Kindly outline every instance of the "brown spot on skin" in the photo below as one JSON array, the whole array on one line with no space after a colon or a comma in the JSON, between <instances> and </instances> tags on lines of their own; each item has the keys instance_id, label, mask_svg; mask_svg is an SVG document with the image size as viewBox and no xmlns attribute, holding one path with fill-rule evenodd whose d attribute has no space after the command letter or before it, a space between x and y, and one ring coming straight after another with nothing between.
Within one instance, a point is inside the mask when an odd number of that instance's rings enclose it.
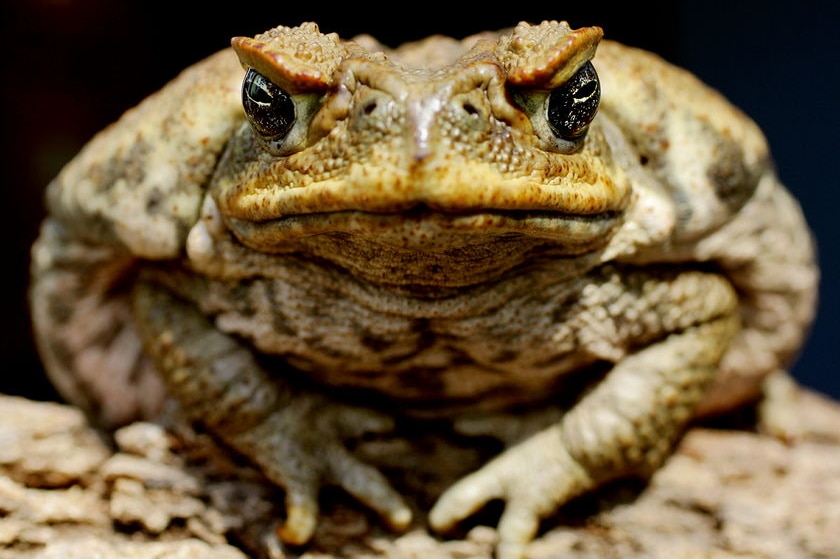
<instances>
[{"instance_id":1,"label":"brown spot on skin","mask_svg":"<svg viewBox=\"0 0 840 559\"><path fill-rule=\"evenodd\" d=\"M713 166L708 169L708 178L714 186L718 196L733 213L739 210L753 194L758 184L760 176L755 174L751 174L748 168L744 165L744 155L742 149L736 144L730 141L721 143L721 151Z\"/></svg>"},{"instance_id":2,"label":"brown spot on skin","mask_svg":"<svg viewBox=\"0 0 840 559\"><path fill-rule=\"evenodd\" d=\"M379 353L387 350L394 346L394 340L379 336L368 331L361 334L361 343L367 348L376 353Z\"/></svg>"},{"instance_id":3,"label":"brown spot on skin","mask_svg":"<svg viewBox=\"0 0 840 559\"><path fill-rule=\"evenodd\" d=\"M517 360L520 356L520 352L510 349L502 349L493 355L493 361L500 364L511 362Z\"/></svg>"},{"instance_id":4,"label":"brown spot on skin","mask_svg":"<svg viewBox=\"0 0 840 559\"><path fill-rule=\"evenodd\" d=\"M62 326L66 324L72 319L76 302L76 300L70 296L66 295L51 294L47 296L47 307L50 319L55 325Z\"/></svg>"},{"instance_id":5,"label":"brown spot on skin","mask_svg":"<svg viewBox=\"0 0 840 559\"><path fill-rule=\"evenodd\" d=\"M410 374L400 375L398 384L394 390L395 397L400 399L419 400L423 400L428 399L430 394L446 394L446 387L444 383L444 374L449 367L441 367L439 368L415 368L411 370Z\"/></svg>"}]
</instances>

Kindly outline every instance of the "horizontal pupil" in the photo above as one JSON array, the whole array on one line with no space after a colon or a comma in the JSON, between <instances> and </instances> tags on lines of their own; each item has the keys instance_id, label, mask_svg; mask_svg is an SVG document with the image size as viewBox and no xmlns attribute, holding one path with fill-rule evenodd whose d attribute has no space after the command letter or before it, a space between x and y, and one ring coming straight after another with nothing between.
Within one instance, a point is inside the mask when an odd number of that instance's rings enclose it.
<instances>
[{"instance_id":1,"label":"horizontal pupil","mask_svg":"<svg viewBox=\"0 0 840 559\"><path fill-rule=\"evenodd\" d=\"M575 95L575 99L582 100L586 99L592 96L596 89L596 85L594 81L590 81L585 84L577 91Z\"/></svg>"}]
</instances>

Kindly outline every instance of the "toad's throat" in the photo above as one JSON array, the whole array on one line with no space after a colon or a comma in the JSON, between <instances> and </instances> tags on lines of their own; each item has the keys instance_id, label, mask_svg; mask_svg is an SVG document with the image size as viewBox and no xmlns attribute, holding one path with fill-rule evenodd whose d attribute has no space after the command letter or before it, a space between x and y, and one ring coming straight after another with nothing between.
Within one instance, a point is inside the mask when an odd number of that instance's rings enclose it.
<instances>
[{"instance_id":1,"label":"toad's throat","mask_svg":"<svg viewBox=\"0 0 840 559\"><path fill-rule=\"evenodd\" d=\"M233 232L244 245L261 252L276 253L278 257L311 258L335 267L366 283L423 296L447 296L468 287L496 282L522 267L539 268L542 262L559 258L576 261L568 263L573 268L593 258L607 243L622 215L612 212L589 216L572 216L540 211L491 211L467 213L444 213L417 206L408 211L392 214L350 211L297 215L261 222L227 220Z\"/></svg>"}]
</instances>

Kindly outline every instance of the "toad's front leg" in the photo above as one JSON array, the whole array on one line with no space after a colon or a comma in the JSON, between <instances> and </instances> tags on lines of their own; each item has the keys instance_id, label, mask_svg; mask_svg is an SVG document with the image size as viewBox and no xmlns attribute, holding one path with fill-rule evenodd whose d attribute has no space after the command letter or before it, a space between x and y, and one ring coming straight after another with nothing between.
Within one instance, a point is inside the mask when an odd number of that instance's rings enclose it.
<instances>
[{"instance_id":1,"label":"toad's front leg","mask_svg":"<svg viewBox=\"0 0 840 559\"><path fill-rule=\"evenodd\" d=\"M630 354L619 360L603 380L574 406L560 421L505 451L483 468L459 481L442 495L430 514L431 526L444 532L494 499L507 501L499 525L498 559L518 559L524 555L526 545L536 535L540 520L574 497L615 478L648 474L666 458L716 371L717 365L739 326L735 295L730 285L719 276L690 272L667 279L631 278L623 285L629 289L614 300L608 294L612 288L589 290L592 305L581 314L592 327L591 317L600 317L601 332L612 332L620 345L622 336L649 336L661 329L662 335L642 348L628 347ZM599 345L597 327L577 333L583 344L588 336L592 347ZM585 292L581 305L588 305Z\"/></svg>"},{"instance_id":2,"label":"toad's front leg","mask_svg":"<svg viewBox=\"0 0 840 559\"><path fill-rule=\"evenodd\" d=\"M323 485L338 485L381 515L387 524L395 529L405 529L411 520L411 512L380 472L354 458L343 444L343 439L357 437L364 433L391 429L390 420L362 409L343 406L313 393L294 389L281 379L271 377L259 366L250 350L219 330L190 304L148 281L140 281L135 289L133 300L134 313L147 351L151 354L171 393L191 416L259 466L268 478L285 489L287 519L278 532L282 540L291 544L303 544L312 537L318 518L318 492Z\"/></svg>"}]
</instances>

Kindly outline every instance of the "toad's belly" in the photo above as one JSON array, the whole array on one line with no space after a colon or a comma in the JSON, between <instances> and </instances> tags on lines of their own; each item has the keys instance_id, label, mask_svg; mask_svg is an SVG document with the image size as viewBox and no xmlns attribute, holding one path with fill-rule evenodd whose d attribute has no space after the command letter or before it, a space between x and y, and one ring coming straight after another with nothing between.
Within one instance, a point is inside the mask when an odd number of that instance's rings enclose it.
<instances>
[{"instance_id":1,"label":"toad's belly","mask_svg":"<svg viewBox=\"0 0 840 559\"><path fill-rule=\"evenodd\" d=\"M385 400L420 411L427 409L443 413L449 408L479 407L493 409L547 398L558 391L565 374L595 363L620 359L626 350L625 336L616 332L609 344L580 337L595 321L608 331L610 319L601 303L594 308L589 295L611 285L605 292L621 293L624 275L610 266L573 278L543 269L530 274L513 276L505 281L460 296L433 300L411 299L403 295L369 291L370 285L340 281L322 274L297 273L234 283L204 282L199 290L190 290L196 304L213 319L219 329L247 340L269 370L278 375L297 375L347 395L355 388L386 396Z\"/></svg>"},{"instance_id":2,"label":"toad's belly","mask_svg":"<svg viewBox=\"0 0 840 559\"><path fill-rule=\"evenodd\" d=\"M324 336L293 342L289 340L267 349L284 354L284 361L326 386L339 389L339 393L348 389L359 389L386 396L388 401L418 412L444 413L449 409L477 408L496 409L547 398L559 389L559 379L567 373L592 363L593 356L575 349L574 333L563 327L549 327L544 330L514 333L500 324L490 324L477 320L472 324L443 324L439 321L416 320L402 325L390 320L393 332L350 331L343 329L324 331Z\"/></svg>"}]
</instances>

